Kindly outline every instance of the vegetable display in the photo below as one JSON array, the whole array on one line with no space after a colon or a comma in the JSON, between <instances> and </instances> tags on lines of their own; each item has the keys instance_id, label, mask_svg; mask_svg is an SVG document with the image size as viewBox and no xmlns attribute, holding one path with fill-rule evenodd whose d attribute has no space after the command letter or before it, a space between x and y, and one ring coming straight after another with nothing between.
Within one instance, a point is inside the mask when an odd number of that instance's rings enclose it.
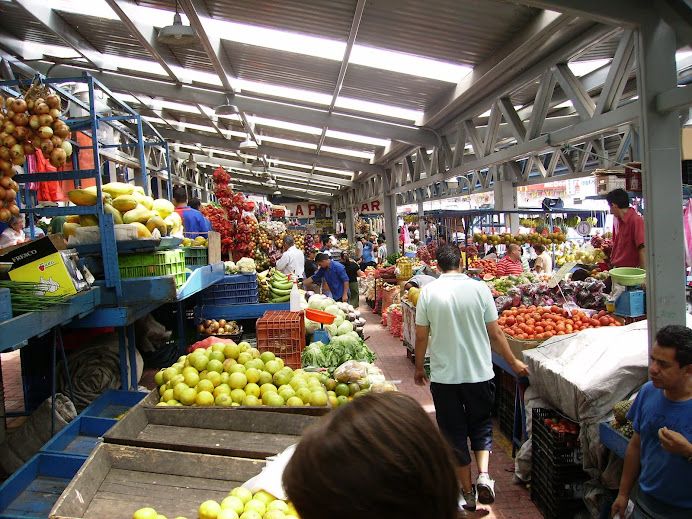
<instances>
[{"instance_id":1,"label":"vegetable display","mask_svg":"<svg viewBox=\"0 0 692 519\"><path fill-rule=\"evenodd\" d=\"M224 319L217 320L213 319L200 322L198 326L198 332L203 334L214 335L238 335L242 331L236 321L227 321Z\"/></svg>"},{"instance_id":2,"label":"vegetable display","mask_svg":"<svg viewBox=\"0 0 692 519\"><path fill-rule=\"evenodd\" d=\"M590 317L584 312L580 310L569 311L555 306L528 306L522 305L518 307L503 311L498 321L506 335L519 339L540 339L549 338L555 335L564 335L574 333L589 328L596 328L606 326L622 326L619 322L606 312L602 311Z\"/></svg>"},{"instance_id":3,"label":"vegetable display","mask_svg":"<svg viewBox=\"0 0 692 519\"><path fill-rule=\"evenodd\" d=\"M606 302L606 296L603 292L606 287L602 281L590 277L582 281L560 281L559 285L554 288L550 288L547 283L541 283L516 286L507 290L507 295L499 296L495 299L496 308L500 311L514 307L535 305L540 306L549 306L553 305L562 306L566 303L574 303L581 308L590 309L599 309L604 307Z\"/></svg>"}]
</instances>

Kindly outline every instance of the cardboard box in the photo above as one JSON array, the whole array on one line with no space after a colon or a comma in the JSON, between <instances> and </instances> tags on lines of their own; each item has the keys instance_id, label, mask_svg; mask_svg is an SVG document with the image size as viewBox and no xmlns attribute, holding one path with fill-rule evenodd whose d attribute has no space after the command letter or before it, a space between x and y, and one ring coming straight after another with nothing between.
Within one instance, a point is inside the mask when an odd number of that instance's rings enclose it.
<instances>
[{"instance_id":1,"label":"cardboard box","mask_svg":"<svg viewBox=\"0 0 692 519\"><path fill-rule=\"evenodd\" d=\"M684 127L681 132L681 160L692 160L692 127Z\"/></svg>"},{"instance_id":2,"label":"cardboard box","mask_svg":"<svg viewBox=\"0 0 692 519\"><path fill-rule=\"evenodd\" d=\"M526 340L516 339L510 336L506 335L506 337L512 352L517 359L523 362L524 360L522 352L526 350L533 349L543 343L547 339L531 340Z\"/></svg>"},{"instance_id":3,"label":"cardboard box","mask_svg":"<svg viewBox=\"0 0 692 519\"><path fill-rule=\"evenodd\" d=\"M605 195L611 191L618 189L626 189L626 178L622 178L614 175L608 175L604 176L596 176L597 192L598 195Z\"/></svg>"},{"instance_id":4,"label":"cardboard box","mask_svg":"<svg viewBox=\"0 0 692 519\"><path fill-rule=\"evenodd\" d=\"M14 265L8 274L11 280L50 284L54 287L44 294L49 296L70 295L78 292L68 269L64 262L60 251L65 250L65 244L62 235L49 235L2 250L0 261L12 262Z\"/></svg>"}]
</instances>

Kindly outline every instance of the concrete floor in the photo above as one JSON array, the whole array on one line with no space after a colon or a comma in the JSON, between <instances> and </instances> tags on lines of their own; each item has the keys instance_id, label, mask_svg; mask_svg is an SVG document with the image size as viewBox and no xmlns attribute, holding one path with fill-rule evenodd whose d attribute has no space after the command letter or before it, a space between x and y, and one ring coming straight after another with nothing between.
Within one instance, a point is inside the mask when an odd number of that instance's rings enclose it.
<instances>
[{"instance_id":1,"label":"concrete floor","mask_svg":"<svg viewBox=\"0 0 692 519\"><path fill-rule=\"evenodd\" d=\"M513 480L514 464L511 454L511 444L495 426L493 451L490 464L490 475L496 480L496 502L491 505L479 505L479 510L468 514L469 518L484 517L490 519L540 519L542 515L530 499L530 493L524 484L515 484ZM406 349L402 342L391 335L388 329L380 324L380 316L373 313L363 301L360 309L366 321L366 332L367 344L377 355L376 365L382 369L387 379L395 381L399 390L413 397L434 417L434 407L429 388L416 386L413 381L413 364L406 354ZM3 353L1 358L5 397L6 411L22 411L23 405L19 352ZM146 370L140 384L145 387L154 388L153 376L156 370ZM9 419L8 424L8 432L18 425L21 419Z\"/></svg>"}]
</instances>

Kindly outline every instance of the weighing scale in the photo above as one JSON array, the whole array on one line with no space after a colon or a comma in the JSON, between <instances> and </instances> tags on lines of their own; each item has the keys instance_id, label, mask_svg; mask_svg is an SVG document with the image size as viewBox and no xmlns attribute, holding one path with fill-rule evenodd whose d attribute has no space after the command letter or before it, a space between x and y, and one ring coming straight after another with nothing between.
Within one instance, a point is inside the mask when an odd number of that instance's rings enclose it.
<instances>
[{"instance_id":1,"label":"weighing scale","mask_svg":"<svg viewBox=\"0 0 692 519\"><path fill-rule=\"evenodd\" d=\"M307 319L320 323L320 329L315 331L312 338L313 342L321 341L324 344L328 344L331 338L328 331L324 329L324 324L332 324L336 317L335 315L330 313L319 310L311 309L307 308L305 311Z\"/></svg>"},{"instance_id":2,"label":"weighing scale","mask_svg":"<svg viewBox=\"0 0 692 519\"><path fill-rule=\"evenodd\" d=\"M646 314L645 297L645 292L640 287L646 278L646 272L644 269L624 267L610 269L609 274L613 282L626 287L615 302L615 311L612 313L625 317L639 317Z\"/></svg>"}]
</instances>

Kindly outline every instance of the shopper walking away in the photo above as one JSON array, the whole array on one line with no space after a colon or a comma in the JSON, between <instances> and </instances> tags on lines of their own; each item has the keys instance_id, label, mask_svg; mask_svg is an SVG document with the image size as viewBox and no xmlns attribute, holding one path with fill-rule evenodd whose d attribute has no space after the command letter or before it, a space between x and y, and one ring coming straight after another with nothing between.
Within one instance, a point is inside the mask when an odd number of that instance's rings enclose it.
<instances>
[{"instance_id":1,"label":"shopper walking away","mask_svg":"<svg viewBox=\"0 0 692 519\"><path fill-rule=\"evenodd\" d=\"M628 193L622 189L617 189L607 193L606 198L611 212L614 216L613 244L609 261L614 267L637 267L646 268L645 237L644 222L643 218L634 208L630 207Z\"/></svg>"},{"instance_id":2,"label":"shopper walking away","mask_svg":"<svg viewBox=\"0 0 692 519\"><path fill-rule=\"evenodd\" d=\"M349 299L349 304L355 308L359 307L359 294L358 277L364 277L365 275L360 269L359 265L349 257L346 252L341 252L341 261L345 268L346 273L349 279L349 288L350 292Z\"/></svg>"},{"instance_id":3,"label":"shopper walking away","mask_svg":"<svg viewBox=\"0 0 692 519\"><path fill-rule=\"evenodd\" d=\"M203 213L201 213L201 201L197 198L193 198L189 200L189 205L192 209L200 212L202 215L207 225L207 229L208 231L212 231L213 230L212 225L209 219L205 217L204 217Z\"/></svg>"},{"instance_id":4,"label":"shopper walking away","mask_svg":"<svg viewBox=\"0 0 692 519\"><path fill-rule=\"evenodd\" d=\"M365 271L366 268L370 266L375 267L376 263L375 259L373 255L373 247L374 245L371 238L368 238L363 245L363 255L361 267L361 270Z\"/></svg>"},{"instance_id":5,"label":"shopper walking away","mask_svg":"<svg viewBox=\"0 0 692 519\"><path fill-rule=\"evenodd\" d=\"M304 433L283 473L283 487L302 519L357 517L389 519L457 519L458 484L454 476L454 467L448 446L421 406L412 398L400 392L385 392L380 394L370 393L332 411ZM324 467L341 467L338 471L324 469Z\"/></svg>"},{"instance_id":6,"label":"shopper walking away","mask_svg":"<svg viewBox=\"0 0 692 519\"><path fill-rule=\"evenodd\" d=\"M543 245L537 244L533 246L533 247L537 255L534 265L534 270L539 274L552 274L553 267L552 262L552 258Z\"/></svg>"},{"instance_id":7,"label":"shopper walking away","mask_svg":"<svg viewBox=\"0 0 692 519\"><path fill-rule=\"evenodd\" d=\"M319 267L316 273L302 282L305 285L316 282L320 282L324 279L327 283L332 298L336 301L340 300L344 302L348 302L349 279L344 266L340 262L332 261L329 254L320 252L316 257L316 261Z\"/></svg>"},{"instance_id":8,"label":"shopper walking away","mask_svg":"<svg viewBox=\"0 0 692 519\"><path fill-rule=\"evenodd\" d=\"M23 223L23 217L20 215L13 215L9 221L8 226L0 235L0 249L16 245L25 241L26 241L26 237L23 231L24 226Z\"/></svg>"},{"instance_id":9,"label":"shopper walking away","mask_svg":"<svg viewBox=\"0 0 692 519\"><path fill-rule=\"evenodd\" d=\"M387 248L384 239L378 237L377 244L378 242L377 249L377 264L382 265L386 262L387 254Z\"/></svg>"},{"instance_id":10,"label":"shopper walking away","mask_svg":"<svg viewBox=\"0 0 692 519\"><path fill-rule=\"evenodd\" d=\"M631 491L638 477L639 487L635 499L634 519L692 519L692 374L692 330L684 326L670 325L658 330L650 356L651 360L649 371L651 378L641 389L626 417L633 422L634 433L627 448L618 495L611 509L613 518L618 514L624 518Z\"/></svg>"},{"instance_id":11,"label":"shopper walking away","mask_svg":"<svg viewBox=\"0 0 692 519\"><path fill-rule=\"evenodd\" d=\"M521 260L521 249L519 245L515 244L510 244L507 248L507 252L504 258L499 261L497 265L497 276L518 275L523 274L524 270Z\"/></svg>"},{"instance_id":12,"label":"shopper walking away","mask_svg":"<svg viewBox=\"0 0 692 519\"><path fill-rule=\"evenodd\" d=\"M281 272L287 275L294 274L300 279L305 278L304 269L304 254L296 248L294 244L294 239L292 235L286 234L283 239L282 246L283 254L276 262L276 268Z\"/></svg>"},{"instance_id":13,"label":"shopper walking away","mask_svg":"<svg viewBox=\"0 0 692 519\"><path fill-rule=\"evenodd\" d=\"M175 212L181 217L183 224L184 237L194 239L200 235L206 238L208 234L207 224L201 212L195 210L187 205L188 197L185 188L177 187L173 191L173 195L175 208Z\"/></svg>"},{"instance_id":14,"label":"shopper walking away","mask_svg":"<svg viewBox=\"0 0 692 519\"><path fill-rule=\"evenodd\" d=\"M528 366L515 358L499 325L496 307L489 288L461 273L461 253L458 247L444 244L437 251L438 268L443 272L440 277L427 285L418 298L416 316L415 368L414 380L417 385L424 385L428 380L424 367L424 358L430 345L430 386L440 430L454 448L457 460L457 472L467 510L476 510L476 500L486 504L495 502L494 481L488 476L489 453L491 448L493 428L491 414L494 398L493 369L491 349L500 355L518 376L528 376ZM470 438L479 474L474 486L471 477L471 459L467 442Z\"/></svg>"}]
</instances>

